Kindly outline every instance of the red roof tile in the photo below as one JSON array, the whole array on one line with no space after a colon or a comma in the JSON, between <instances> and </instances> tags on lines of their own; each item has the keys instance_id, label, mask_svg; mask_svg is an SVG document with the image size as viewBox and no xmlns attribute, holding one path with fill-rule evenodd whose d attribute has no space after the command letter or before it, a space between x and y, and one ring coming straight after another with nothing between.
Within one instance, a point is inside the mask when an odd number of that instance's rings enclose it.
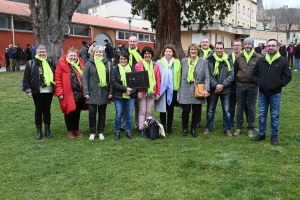
<instances>
[{"instance_id":1,"label":"red roof tile","mask_svg":"<svg viewBox=\"0 0 300 200\"><path fill-rule=\"evenodd\" d=\"M89 25L97 27L102 27L121 30L128 30L130 25L110 19L78 13L74 13L72 19L72 23L82 24L87 25ZM13 2L4 0L0 0L0 13L5 14L7 14L16 15L29 17L30 13L29 5L24 3ZM155 34L151 32L134 26L131 26L131 30L134 32L138 32L151 34Z\"/></svg>"}]
</instances>

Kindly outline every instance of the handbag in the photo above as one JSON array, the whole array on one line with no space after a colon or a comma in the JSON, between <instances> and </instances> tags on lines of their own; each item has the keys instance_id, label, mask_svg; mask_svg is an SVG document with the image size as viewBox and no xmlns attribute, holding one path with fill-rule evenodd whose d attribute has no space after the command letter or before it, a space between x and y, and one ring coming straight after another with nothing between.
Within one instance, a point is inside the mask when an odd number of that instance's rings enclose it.
<instances>
[{"instance_id":1,"label":"handbag","mask_svg":"<svg viewBox=\"0 0 300 200\"><path fill-rule=\"evenodd\" d=\"M204 98L204 92L205 84L195 84L194 88L194 92L195 98Z\"/></svg>"}]
</instances>

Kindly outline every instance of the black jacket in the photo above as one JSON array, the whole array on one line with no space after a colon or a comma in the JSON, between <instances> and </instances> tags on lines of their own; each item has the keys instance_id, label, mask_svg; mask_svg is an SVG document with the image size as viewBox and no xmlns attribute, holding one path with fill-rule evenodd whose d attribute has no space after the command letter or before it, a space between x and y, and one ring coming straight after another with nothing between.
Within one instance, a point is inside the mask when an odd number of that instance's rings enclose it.
<instances>
[{"instance_id":1,"label":"black jacket","mask_svg":"<svg viewBox=\"0 0 300 200\"><path fill-rule=\"evenodd\" d=\"M121 78L121 77L118 66L116 66L118 65L114 66L111 72L111 83L113 87L113 98L120 99L122 99L123 92L126 92L127 88L125 85L124 87ZM131 93L130 98L134 98L138 95L136 93L137 89L132 88L132 89ZM131 67L132 72L135 72L135 68L133 67Z\"/></svg>"},{"instance_id":2,"label":"black jacket","mask_svg":"<svg viewBox=\"0 0 300 200\"><path fill-rule=\"evenodd\" d=\"M297 45L294 49L294 55L295 59L300 59L300 45Z\"/></svg>"},{"instance_id":3,"label":"black jacket","mask_svg":"<svg viewBox=\"0 0 300 200\"><path fill-rule=\"evenodd\" d=\"M110 43L108 43L105 45L105 49L106 57L107 59L111 59L114 58L114 54L113 49Z\"/></svg>"},{"instance_id":4,"label":"black jacket","mask_svg":"<svg viewBox=\"0 0 300 200\"><path fill-rule=\"evenodd\" d=\"M287 48L287 51L289 55L294 55L295 47L296 46L293 46L293 50L294 51L290 52L291 46L290 44Z\"/></svg>"},{"instance_id":5,"label":"black jacket","mask_svg":"<svg viewBox=\"0 0 300 200\"><path fill-rule=\"evenodd\" d=\"M32 93L38 93L40 92L39 88L41 87L39 86L40 82L39 67L42 66L41 61L35 58L34 57L31 61L26 63L23 79L23 89L27 94ZM47 60L53 73L53 78L54 76L54 74L56 66L51 58L47 58ZM33 62L33 65L30 64Z\"/></svg>"},{"instance_id":6,"label":"black jacket","mask_svg":"<svg viewBox=\"0 0 300 200\"><path fill-rule=\"evenodd\" d=\"M282 91L282 87L286 86L291 80L291 71L289 63L287 59L287 58L281 56L277 59L270 65L267 61L264 55L264 57L259 58L252 72L252 80L259 88L259 92L265 95L269 96L274 95L281 92Z\"/></svg>"}]
</instances>

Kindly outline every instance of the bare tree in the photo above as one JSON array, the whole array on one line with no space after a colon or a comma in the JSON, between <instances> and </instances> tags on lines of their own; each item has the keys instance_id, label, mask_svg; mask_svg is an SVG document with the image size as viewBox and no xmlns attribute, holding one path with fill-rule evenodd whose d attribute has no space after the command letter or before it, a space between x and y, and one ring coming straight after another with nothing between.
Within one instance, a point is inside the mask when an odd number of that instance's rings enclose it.
<instances>
[{"instance_id":1,"label":"bare tree","mask_svg":"<svg viewBox=\"0 0 300 200\"><path fill-rule=\"evenodd\" d=\"M78 6L82 0L29 0L29 7L31 11L31 18L33 26L33 31L35 39L37 44L43 44L46 46L48 54L57 63L62 51L61 50L63 43L70 33L70 29L71 21L73 14L75 10Z\"/></svg>"},{"instance_id":2,"label":"bare tree","mask_svg":"<svg viewBox=\"0 0 300 200\"><path fill-rule=\"evenodd\" d=\"M293 24L298 24L297 17L296 17L298 13L296 8L289 8L286 4L285 6L278 8L270 9L270 14L275 16L275 20L276 20L275 24L278 25L275 27L279 27L285 31L287 35L287 39L291 38L290 37L290 33L291 27Z\"/></svg>"}]
</instances>

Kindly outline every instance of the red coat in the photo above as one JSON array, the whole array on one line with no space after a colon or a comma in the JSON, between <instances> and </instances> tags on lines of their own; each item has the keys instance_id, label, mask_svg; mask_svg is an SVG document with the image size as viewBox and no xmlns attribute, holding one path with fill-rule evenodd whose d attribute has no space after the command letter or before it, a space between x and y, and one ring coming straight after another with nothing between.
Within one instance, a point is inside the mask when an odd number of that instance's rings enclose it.
<instances>
[{"instance_id":1,"label":"red coat","mask_svg":"<svg viewBox=\"0 0 300 200\"><path fill-rule=\"evenodd\" d=\"M160 94L161 79L159 67L157 63L155 63L154 66L154 74L156 82L154 94L156 96L158 94ZM135 65L135 69L138 73L140 71L144 71L143 63L144 62L140 61ZM145 89L139 89L139 93L140 91L142 95L142 98L145 94Z\"/></svg>"},{"instance_id":2,"label":"red coat","mask_svg":"<svg viewBox=\"0 0 300 200\"><path fill-rule=\"evenodd\" d=\"M65 55L60 58L60 59L56 67L55 74L55 92L57 97L58 97L63 94L63 99L58 102L60 102L60 106L64 114L68 114L71 112L76 110L76 105L72 88L71 83L70 66L66 60L66 55ZM85 65L84 61L80 58L80 67L83 72L84 69L84 65ZM80 78L81 78L82 81L82 75Z\"/></svg>"}]
</instances>

